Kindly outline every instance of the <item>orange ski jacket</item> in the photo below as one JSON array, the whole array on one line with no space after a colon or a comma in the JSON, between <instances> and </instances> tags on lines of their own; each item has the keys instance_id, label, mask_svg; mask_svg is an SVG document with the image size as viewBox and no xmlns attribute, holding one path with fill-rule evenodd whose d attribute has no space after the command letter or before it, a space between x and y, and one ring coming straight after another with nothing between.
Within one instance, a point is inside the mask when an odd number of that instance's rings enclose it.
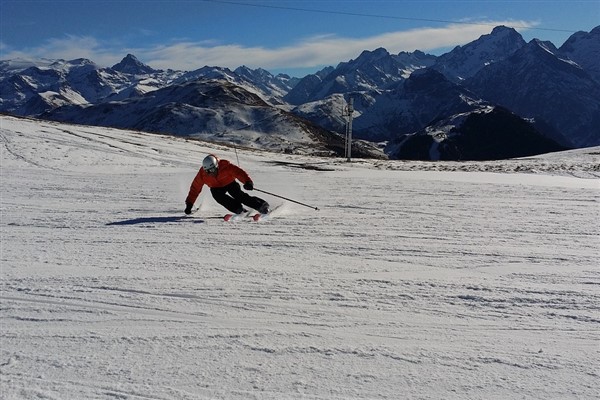
<instances>
[{"instance_id":1,"label":"orange ski jacket","mask_svg":"<svg viewBox=\"0 0 600 400\"><path fill-rule=\"evenodd\" d=\"M191 185L188 195L185 203L194 204L205 184L211 188L218 188L226 186L238 179L240 182L245 183L252 180L244 170L237 166L226 160L218 160L218 172L216 176L212 176L205 171L204 168L200 168Z\"/></svg>"}]
</instances>

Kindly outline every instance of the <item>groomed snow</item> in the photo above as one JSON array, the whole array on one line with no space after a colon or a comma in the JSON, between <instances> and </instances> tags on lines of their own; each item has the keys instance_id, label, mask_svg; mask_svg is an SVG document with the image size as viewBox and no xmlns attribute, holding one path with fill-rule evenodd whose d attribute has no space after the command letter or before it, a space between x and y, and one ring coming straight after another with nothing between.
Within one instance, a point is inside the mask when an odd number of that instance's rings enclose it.
<instances>
[{"instance_id":1,"label":"groomed snow","mask_svg":"<svg viewBox=\"0 0 600 400\"><path fill-rule=\"evenodd\" d=\"M233 150L184 139L94 127L67 125L1 116L1 241L0 398L7 399L591 399L600 397L600 147L524 159L484 163L431 163L357 160L350 164L340 160L305 158L238 149L239 163L251 174L257 187L318 207L319 211L257 193L279 208L264 222L222 222L223 209L203 192L195 215L183 216L184 198L203 157L210 152L237 162Z\"/></svg>"}]
</instances>

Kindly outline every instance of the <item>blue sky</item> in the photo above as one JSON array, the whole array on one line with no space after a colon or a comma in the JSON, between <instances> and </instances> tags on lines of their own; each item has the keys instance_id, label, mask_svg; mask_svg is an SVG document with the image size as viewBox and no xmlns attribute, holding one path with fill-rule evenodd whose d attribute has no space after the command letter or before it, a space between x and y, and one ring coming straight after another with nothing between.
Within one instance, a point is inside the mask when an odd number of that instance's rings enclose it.
<instances>
[{"instance_id":1,"label":"blue sky","mask_svg":"<svg viewBox=\"0 0 600 400\"><path fill-rule=\"evenodd\" d=\"M130 53L154 68L166 69L193 70L206 65L234 68L244 64L252 68L262 67L273 73L282 72L301 77L327 66L355 58L363 51L383 47L392 53L419 50L438 55L490 32L497 25L513 26L528 41L534 38L552 41L558 48L575 31L589 31L600 24L600 0L522 0L506 1L484 0L443 1L435 0L326 0L314 1L276 0L136 0L93 1L89 0L0 0L0 59L29 58L71 59L85 57L102 66L112 66Z\"/></svg>"}]
</instances>

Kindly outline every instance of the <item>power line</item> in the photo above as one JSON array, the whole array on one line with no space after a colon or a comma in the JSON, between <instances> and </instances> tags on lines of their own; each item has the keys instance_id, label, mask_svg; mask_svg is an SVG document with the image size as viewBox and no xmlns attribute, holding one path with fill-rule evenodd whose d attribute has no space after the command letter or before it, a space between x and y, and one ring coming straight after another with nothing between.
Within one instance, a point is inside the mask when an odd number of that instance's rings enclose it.
<instances>
[{"instance_id":1,"label":"power line","mask_svg":"<svg viewBox=\"0 0 600 400\"><path fill-rule=\"evenodd\" d=\"M398 20L415 21L439 23L446 23L470 25L487 26L494 27L497 25L480 22L471 22L451 20L435 19L396 16L360 13L356 13L340 11L334 11L314 9L262 4L255 4L232 1L224 0L202 0L202 1L211 3L235 5L245 6L259 8L264 8L284 10L326 14L341 15L357 17L377 18ZM578 31L573 30L550 28L535 27L514 25L513 28L518 28L546 31L574 33Z\"/></svg>"}]
</instances>

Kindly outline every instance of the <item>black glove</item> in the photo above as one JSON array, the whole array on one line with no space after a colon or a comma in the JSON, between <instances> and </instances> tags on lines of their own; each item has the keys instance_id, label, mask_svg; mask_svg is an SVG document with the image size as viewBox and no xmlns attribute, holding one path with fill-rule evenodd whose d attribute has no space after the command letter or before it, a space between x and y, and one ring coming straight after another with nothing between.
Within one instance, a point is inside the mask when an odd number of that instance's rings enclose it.
<instances>
[{"instance_id":1,"label":"black glove","mask_svg":"<svg viewBox=\"0 0 600 400\"><path fill-rule=\"evenodd\" d=\"M254 188L253 182L250 180L246 182L243 187L244 187L245 190L252 191Z\"/></svg>"},{"instance_id":2,"label":"black glove","mask_svg":"<svg viewBox=\"0 0 600 400\"><path fill-rule=\"evenodd\" d=\"M192 210L193 204L189 203L186 203L185 214L188 215L192 213Z\"/></svg>"}]
</instances>

